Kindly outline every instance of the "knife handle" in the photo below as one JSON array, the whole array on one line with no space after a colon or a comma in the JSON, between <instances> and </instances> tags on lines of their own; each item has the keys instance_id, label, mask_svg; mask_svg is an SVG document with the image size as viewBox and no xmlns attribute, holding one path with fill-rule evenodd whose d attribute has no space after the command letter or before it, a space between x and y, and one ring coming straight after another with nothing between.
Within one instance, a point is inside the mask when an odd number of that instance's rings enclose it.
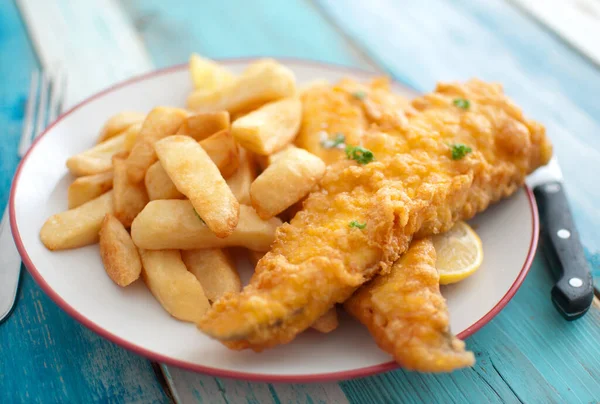
<instances>
[{"instance_id":1,"label":"knife handle","mask_svg":"<svg viewBox=\"0 0 600 404\"><path fill-rule=\"evenodd\" d=\"M574 320L584 315L592 303L594 292L591 271L586 259L571 213L563 186L560 182L549 182L535 188L534 192L540 213L544 252L550 264L558 279L551 292L552 300L559 311L567 320Z\"/></svg>"}]
</instances>

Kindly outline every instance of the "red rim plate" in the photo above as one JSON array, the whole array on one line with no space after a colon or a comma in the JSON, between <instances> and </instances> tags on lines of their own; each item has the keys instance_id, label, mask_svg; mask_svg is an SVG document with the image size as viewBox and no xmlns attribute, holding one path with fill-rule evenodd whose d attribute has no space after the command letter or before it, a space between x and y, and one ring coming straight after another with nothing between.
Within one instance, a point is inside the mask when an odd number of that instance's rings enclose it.
<instances>
[{"instance_id":1,"label":"red rim plate","mask_svg":"<svg viewBox=\"0 0 600 404\"><path fill-rule=\"evenodd\" d=\"M59 117L37 138L18 166L11 188L9 203L9 214L12 233L17 248L27 269L39 286L58 306L83 325L105 338L135 353L155 361L195 372L204 373L214 376L264 382L290 382L299 383L337 381L369 376L396 369L400 367L396 362L392 361L376 365L346 371L307 375L268 375L224 370L200 365L171 358L139 346L113 334L84 316L62 298L45 280L35 266L24 247L16 221L15 208L15 194L20 178L21 170L38 141L50 131L58 123L83 106L109 93L133 83L139 82L153 77L187 69L187 63L158 70L126 80L91 96L73 107ZM525 186L532 217L532 234L529 250L525 261L515 281L499 302L484 316L459 334L459 338L464 339L472 335L490 321L503 309L516 293L523 282L532 264L537 246L539 233L539 218L534 196L530 188ZM316 61L290 58L277 58L283 62L288 62L326 69L344 70L357 75L371 75L375 73L366 70ZM233 59L219 59L224 62L248 62L257 58L235 58Z\"/></svg>"}]
</instances>

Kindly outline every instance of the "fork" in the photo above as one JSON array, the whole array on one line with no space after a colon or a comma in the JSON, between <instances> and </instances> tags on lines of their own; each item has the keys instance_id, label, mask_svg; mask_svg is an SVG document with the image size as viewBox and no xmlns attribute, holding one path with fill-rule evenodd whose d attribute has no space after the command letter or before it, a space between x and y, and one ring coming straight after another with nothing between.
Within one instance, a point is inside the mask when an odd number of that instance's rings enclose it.
<instances>
[{"instance_id":1,"label":"fork","mask_svg":"<svg viewBox=\"0 0 600 404\"><path fill-rule=\"evenodd\" d=\"M48 122L53 122L62 110L66 84L64 72L60 69L56 69L52 73L33 71L31 76L29 92L26 108L23 128L18 150L19 157L23 157L30 148L34 140L42 133ZM6 319L12 311L17 294L21 268L21 260L10 231L8 209L8 203L0 223L0 322Z\"/></svg>"}]
</instances>

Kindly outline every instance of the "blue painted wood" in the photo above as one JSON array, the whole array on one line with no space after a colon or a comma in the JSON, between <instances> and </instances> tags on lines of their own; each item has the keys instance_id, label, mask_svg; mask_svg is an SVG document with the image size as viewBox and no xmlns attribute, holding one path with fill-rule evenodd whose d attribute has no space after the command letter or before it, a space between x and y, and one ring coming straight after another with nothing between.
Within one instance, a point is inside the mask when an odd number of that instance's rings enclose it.
<instances>
[{"instance_id":1,"label":"blue painted wood","mask_svg":"<svg viewBox=\"0 0 600 404\"><path fill-rule=\"evenodd\" d=\"M159 384L149 362L114 345L81 326L63 312L48 299L25 271L22 278L17 305L13 313L0 327L0 402L12 403L113 402L137 402L150 403L169 402ZM17 147L20 135L24 106L28 90L30 70L38 66L16 8L12 1L2 1L0 5L0 76L2 80L0 87L0 209L4 209L12 176L17 164Z\"/></svg>"},{"instance_id":2,"label":"blue painted wood","mask_svg":"<svg viewBox=\"0 0 600 404\"><path fill-rule=\"evenodd\" d=\"M255 0L251 1L237 0L224 1L210 0L199 2L195 0L182 0L168 6L161 0L121 0L147 45L154 62L159 67L186 62L193 51L215 58L268 55L272 56L305 58L350 65L365 64L357 53L335 29L333 29L308 0Z\"/></svg>"}]
</instances>

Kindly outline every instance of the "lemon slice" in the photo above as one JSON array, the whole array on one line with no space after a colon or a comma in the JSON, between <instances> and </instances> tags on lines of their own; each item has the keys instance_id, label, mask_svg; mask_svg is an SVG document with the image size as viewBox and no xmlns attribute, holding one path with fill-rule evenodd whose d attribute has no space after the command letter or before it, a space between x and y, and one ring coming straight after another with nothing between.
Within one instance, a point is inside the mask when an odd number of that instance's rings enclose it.
<instances>
[{"instance_id":1,"label":"lemon slice","mask_svg":"<svg viewBox=\"0 0 600 404\"><path fill-rule=\"evenodd\" d=\"M483 260L483 250L481 240L475 231L466 223L461 221L455 224L448 232L434 236L433 241L437 255L436 267L440 275L440 284L449 284L458 282L466 278L471 275L480 267Z\"/></svg>"}]
</instances>

